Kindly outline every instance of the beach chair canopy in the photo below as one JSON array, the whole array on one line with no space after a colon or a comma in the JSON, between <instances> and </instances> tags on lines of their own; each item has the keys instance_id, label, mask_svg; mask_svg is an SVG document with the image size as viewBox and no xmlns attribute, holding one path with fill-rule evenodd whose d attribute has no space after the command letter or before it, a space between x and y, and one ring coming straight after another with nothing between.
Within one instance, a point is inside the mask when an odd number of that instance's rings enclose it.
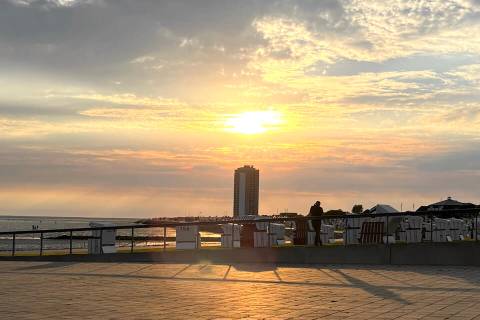
<instances>
[{"instance_id":1,"label":"beach chair canopy","mask_svg":"<svg viewBox=\"0 0 480 320\"><path fill-rule=\"evenodd\" d=\"M369 211L370 214L382 214L391 213L395 213L400 212L391 206L386 204L377 204L376 206L372 207Z\"/></svg>"}]
</instances>

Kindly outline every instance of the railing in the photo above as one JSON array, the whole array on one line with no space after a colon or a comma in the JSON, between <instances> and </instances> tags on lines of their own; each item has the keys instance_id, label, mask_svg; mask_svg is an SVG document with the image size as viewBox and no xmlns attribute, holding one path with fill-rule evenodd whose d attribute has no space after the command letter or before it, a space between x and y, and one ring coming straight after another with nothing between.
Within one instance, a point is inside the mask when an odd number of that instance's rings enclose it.
<instances>
[{"instance_id":1,"label":"railing","mask_svg":"<svg viewBox=\"0 0 480 320\"><path fill-rule=\"evenodd\" d=\"M167 229L182 226L202 226L213 225L232 224L232 243L231 248L234 248L234 226L261 223L267 223L270 231L270 223L280 223L308 221L325 221L329 222L336 221L338 225L343 224L343 245L348 245L352 239L348 239L349 234L348 230L351 230L349 222L355 219L375 218L384 218L386 223L382 231L378 231L377 234L386 237L384 242L387 246L391 242L390 237L398 230L389 230L389 223L392 218L405 218L418 216L423 218L423 226L427 223L430 223L430 239L425 238L423 234L425 231L423 227L421 242L434 242L433 236L435 231L439 231L439 229L434 229L434 224L435 218L442 217L450 217L461 218L468 221L471 225L471 235L470 240L479 241L479 220L480 206L477 207L468 209L433 211L392 213L384 214L363 214L341 215L324 215L320 217L308 217L303 216L291 217L261 217L254 219L224 219L212 221L170 222L164 222L152 224L145 224L123 225L96 227L72 228L53 229L43 230L34 230L12 231L0 232L0 237L11 236L11 255L15 257L16 251L16 243L21 235L40 235L39 255L43 255L45 248L44 249L45 234L68 234L67 238L69 243L68 250L69 255L74 253L74 233L88 232L92 234L96 231L100 231L100 236L94 237L93 235L87 236L83 235L82 237L88 239L103 239L103 232L106 230L130 230L130 252L134 253L135 241L136 243L135 230L140 229L163 228L163 249L167 249Z\"/></svg>"}]
</instances>

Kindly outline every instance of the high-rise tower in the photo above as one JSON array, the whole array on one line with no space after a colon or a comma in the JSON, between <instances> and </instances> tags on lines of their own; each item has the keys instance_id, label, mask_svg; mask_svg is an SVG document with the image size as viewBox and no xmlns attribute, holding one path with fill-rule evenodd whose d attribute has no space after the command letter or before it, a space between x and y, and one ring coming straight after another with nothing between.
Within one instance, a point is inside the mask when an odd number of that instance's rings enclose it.
<instances>
[{"instance_id":1,"label":"high-rise tower","mask_svg":"<svg viewBox=\"0 0 480 320\"><path fill-rule=\"evenodd\" d=\"M239 217L247 215L258 215L259 197L259 170L254 168L255 167L246 165L235 170L234 181L234 217Z\"/></svg>"}]
</instances>

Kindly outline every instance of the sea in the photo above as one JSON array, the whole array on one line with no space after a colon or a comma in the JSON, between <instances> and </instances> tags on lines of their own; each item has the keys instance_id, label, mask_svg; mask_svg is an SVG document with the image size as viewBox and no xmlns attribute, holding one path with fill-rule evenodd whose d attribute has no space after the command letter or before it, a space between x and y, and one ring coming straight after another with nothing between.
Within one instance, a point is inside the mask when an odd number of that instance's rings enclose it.
<instances>
[{"instance_id":1,"label":"sea","mask_svg":"<svg viewBox=\"0 0 480 320\"><path fill-rule=\"evenodd\" d=\"M123 226L136 224L137 219L129 218L110 218L64 217L32 216L0 216L0 232L18 231L64 229L89 227L91 222L105 222ZM135 229L134 235L137 239L134 243L134 247L163 247L164 244L162 239L153 240L149 239L138 239L144 237L163 237L164 232L163 228L146 228L142 229ZM69 233L60 233L50 232L44 234L42 249L44 252L50 250L58 251L61 250L69 250L70 242ZM30 251L35 252L40 250L40 233L15 235L15 251ZM7 234L5 235L0 235L0 252L12 252L13 239L12 235ZM88 239L73 239L72 246L74 250L87 249L88 243ZM116 247L131 247L131 240L125 239L123 240L117 240ZM124 229L122 230L117 230L117 236L131 237L131 229ZM175 237L175 229L171 228L167 228L167 237ZM90 236L91 232L75 232L73 236ZM167 240L166 245L170 247L175 245L175 243ZM215 235L202 233L202 237ZM65 236L61 239L54 239L63 236Z\"/></svg>"}]
</instances>

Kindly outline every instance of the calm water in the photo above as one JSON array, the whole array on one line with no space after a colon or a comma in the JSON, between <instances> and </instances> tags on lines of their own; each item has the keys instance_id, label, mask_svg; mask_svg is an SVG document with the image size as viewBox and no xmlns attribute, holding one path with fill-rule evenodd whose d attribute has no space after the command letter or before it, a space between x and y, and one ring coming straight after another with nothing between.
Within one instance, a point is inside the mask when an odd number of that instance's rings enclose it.
<instances>
[{"instance_id":1,"label":"calm water","mask_svg":"<svg viewBox=\"0 0 480 320\"><path fill-rule=\"evenodd\" d=\"M109 222L118 225L126 225L135 223L136 219L116 219L94 218L81 218L59 217L32 217L10 216L0 216L0 232L9 231L28 230L32 230L32 226L38 226L38 229L42 230L49 229L76 228L89 227L89 222Z\"/></svg>"},{"instance_id":2,"label":"calm water","mask_svg":"<svg viewBox=\"0 0 480 320\"><path fill-rule=\"evenodd\" d=\"M137 219L130 219L124 218L118 219L106 218L81 218L59 217L30 217L8 216L0 216L0 232L31 230L34 226L40 230L90 227L89 222L108 222L117 225L127 225L134 224ZM40 234L34 234L16 235L15 244L16 251L26 251L39 250L40 246ZM46 239L49 237L53 237L70 234L68 233L47 233L43 242L44 250L60 250L69 248L69 239ZM163 228L149 228L147 229L135 229L135 236L163 236ZM0 251L11 251L12 245L12 235L0 236ZM156 246L163 246L163 241L147 241L135 241L135 247ZM83 249L87 248L88 240L73 240L73 249ZM118 230L116 235L125 236L131 236L131 230ZM122 247L131 245L131 241L125 241L117 240L117 246ZM171 237L175 236L175 229L167 229L167 237ZM78 235L89 236L91 232L78 232L73 235ZM215 236L214 234L206 233L202 232L202 236ZM174 243L167 242L167 246L172 246Z\"/></svg>"}]
</instances>

